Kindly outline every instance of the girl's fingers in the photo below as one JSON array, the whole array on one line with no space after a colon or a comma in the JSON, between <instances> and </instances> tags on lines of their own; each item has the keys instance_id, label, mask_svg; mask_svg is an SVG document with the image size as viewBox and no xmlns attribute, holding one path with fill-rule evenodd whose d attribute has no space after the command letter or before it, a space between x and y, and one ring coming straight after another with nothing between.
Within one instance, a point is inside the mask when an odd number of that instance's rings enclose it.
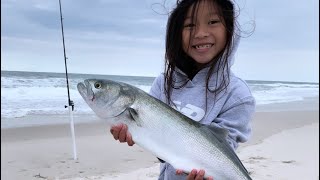
<instances>
[{"instance_id":1,"label":"girl's fingers","mask_svg":"<svg viewBox=\"0 0 320 180\"><path fill-rule=\"evenodd\" d=\"M129 146L133 146L134 144L134 140L133 142L132 137L130 133L128 131L127 133L127 138L126 136L127 143Z\"/></svg>"},{"instance_id":2,"label":"girl's fingers","mask_svg":"<svg viewBox=\"0 0 320 180\"><path fill-rule=\"evenodd\" d=\"M121 123L120 125L115 125L111 127L110 131L116 141L117 140L119 139L119 134L122 128L122 127Z\"/></svg>"},{"instance_id":3,"label":"girl's fingers","mask_svg":"<svg viewBox=\"0 0 320 180\"><path fill-rule=\"evenodd\" d=\"M197 170L195 169L193 169L187 177L187 180L194 180L197 174Z\"/></svg>"},{"instance_id":4,"label":"girl's fingers","mask_svg":"<svg viewBox=\"0 0 320 180\"><path fill-rule=\"evenodd\" d=\"M176 172L177 175L182 175L184 173L183 170L177 169Z\"/></svg>"},{"instance_id":5,"label":"girl's fingers","mask_svg":"<svg viewBox=\"0 0 320 180\"><path fill-rule=\"evenodd\" d=\"M122 142L126 142L127 132L127 126L125 125L123 125L120 131L119 136L119 141Z\"/></svg>"}]
</instances>

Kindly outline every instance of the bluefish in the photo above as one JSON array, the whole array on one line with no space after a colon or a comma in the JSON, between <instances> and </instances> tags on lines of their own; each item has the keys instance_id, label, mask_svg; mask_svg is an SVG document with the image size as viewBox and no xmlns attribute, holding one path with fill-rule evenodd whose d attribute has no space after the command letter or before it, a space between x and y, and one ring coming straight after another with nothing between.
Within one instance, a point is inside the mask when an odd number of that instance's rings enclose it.
<instances>
[{"instance_id":1,"label":"bluefish","mask_svg":"<svg viewBox=\"0 0 320 180\"><path fill-rule=\"evenodd\" d=\"M248 172L236 154L229 145L226 139L228 131L224 129L212 126L203 125L191 119L159 100L153 97L144 91L134 86L125 83L102 79L89 79L77 84L78 91L89 106L99 117L105 120L111 125L121 123L128 125L128 130L131 134L133 139L136 144L152 153L157 157L171 164L174 168L183 170L188 173L193 169L204 169L206 177L211 176L216 180L251 180Z\"/></svg>"}]
</instances>

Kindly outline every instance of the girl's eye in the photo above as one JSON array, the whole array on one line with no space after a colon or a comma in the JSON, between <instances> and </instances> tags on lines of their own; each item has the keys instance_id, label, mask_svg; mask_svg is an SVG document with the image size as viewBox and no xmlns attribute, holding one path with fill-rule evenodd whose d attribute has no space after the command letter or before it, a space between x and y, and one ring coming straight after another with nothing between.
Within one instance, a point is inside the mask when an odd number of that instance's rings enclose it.
<instances>
[{"instance_id":1,"label":"girl's eye","mask_svg":"<svg viewBox=\"0 0 320 180\"><path fill-rule=\"evenodd\" d=\"M196 25L191 23L189 24L184 25L185 28L192 28Z\"/></svg>"},{"instance_id":2,"label":"girl's eye","mask_svg":"<svg viewBox=\"0 0 320 180\"><path fill-rule=\"evenodd\" d=\"M215 24L221 22L218 20L211 20L211 22L210 20L208 24Z\"/></svg>"},{"instance_id":3,"label":"girl's eye","mask_svg":"<svg viewBox=\"0 0 320 180\"><path fill-rule=\"evenodd\" d=\"M97 82L94 84L94 86L96 89L100 89L102 87L101 83Z\"/></svg>"}]
</instances>

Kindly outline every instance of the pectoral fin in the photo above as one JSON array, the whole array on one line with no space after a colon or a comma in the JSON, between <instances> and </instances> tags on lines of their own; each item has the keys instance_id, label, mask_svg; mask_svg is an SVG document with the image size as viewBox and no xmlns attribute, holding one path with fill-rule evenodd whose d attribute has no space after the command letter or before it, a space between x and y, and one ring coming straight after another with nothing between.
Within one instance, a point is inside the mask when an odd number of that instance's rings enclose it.
<instances>
[{"instance_id":1,"label":"pectoral fin","mask_svg":"<svg viewBox=\"0 0 320 180\"><path fill-rule=\"evenodd\" d=\"M132 120L136 122L136 124L140 127L142 127L140 118L139 117L138 113L135 109L131 108L127 108L127 109Z\"/></svg>"}]
</instances>

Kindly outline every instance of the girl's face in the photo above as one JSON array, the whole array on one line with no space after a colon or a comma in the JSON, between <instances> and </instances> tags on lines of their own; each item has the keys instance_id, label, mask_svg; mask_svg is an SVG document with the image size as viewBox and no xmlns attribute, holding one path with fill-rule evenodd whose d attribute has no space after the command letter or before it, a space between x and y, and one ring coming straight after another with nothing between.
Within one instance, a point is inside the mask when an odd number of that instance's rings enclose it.
<instances>
[{"instance_id":1,"label":"girl's face","mask_svg":"<svg viewBox=\"0 0 320 180\"><path fill-rule=\"evenodd\" d=\"M197 8L196 8L194 20L192 22L192 7L189 8L186 18L184 22L184 27L182 32L183 46L183 50L199 64L200 66L210 62L213 58L223 50L226 44L226 31L225 27L222 22L222 19L218 16L218 12L215 6L208 0L204 0L199 3Z\"/></svg>"}]
</instances>

